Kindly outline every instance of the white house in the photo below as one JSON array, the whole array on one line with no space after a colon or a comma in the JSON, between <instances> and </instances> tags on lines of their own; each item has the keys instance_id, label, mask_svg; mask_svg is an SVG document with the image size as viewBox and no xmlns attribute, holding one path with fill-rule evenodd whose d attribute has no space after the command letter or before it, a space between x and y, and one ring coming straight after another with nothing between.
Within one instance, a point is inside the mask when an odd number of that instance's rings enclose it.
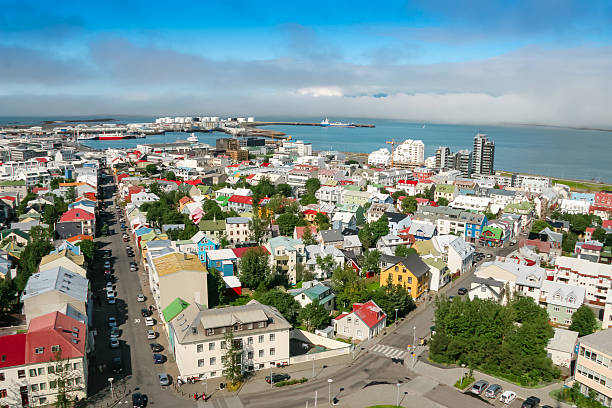
<instances>
[{"instance_id":1,"label":"white house","mask_svg":"<svg viewBox=\"0 0 612 408\"><path fill-rule=\"evenodd\" d=\"M384 328L386 324L386 320L387 316L384 312L374 301L371 300L363 304L359 303L353 304L353 309L350 313L344 312L334 319L334 330L337 336L359 340L367 340L379 334Z\"/></svg>"},{"instance_id":2,"label":"white house","mask_svg":"<svg viewBox=\"0 0 612 408\"><path fill-rule=\"evenodd\" d=\"M554 328L554 336L550 339L546 349L548 357L552 360L553 364L563 367L570 368L570 366L575 354L575 348L578 336L578 332L560 328Z\"/></svg>"}]
</instances>

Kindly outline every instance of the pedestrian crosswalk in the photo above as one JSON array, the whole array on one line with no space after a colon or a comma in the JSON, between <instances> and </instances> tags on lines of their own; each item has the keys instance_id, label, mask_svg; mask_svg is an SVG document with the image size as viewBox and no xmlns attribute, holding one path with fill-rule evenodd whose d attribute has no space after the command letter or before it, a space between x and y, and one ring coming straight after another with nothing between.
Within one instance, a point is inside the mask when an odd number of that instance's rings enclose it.
<instances>
[{"instance_id":1,"label":"pedestrian crosswalk","mask_svg":"<svg viewBox=\"0 0 612 408\"><path fill-rule=\"evenodd\" d=\"M403 359L409 355L408 351L393 347L380 344L377 344L370 348L371 352L372 351L390 358Z\"/></svg>"}]
</instances>

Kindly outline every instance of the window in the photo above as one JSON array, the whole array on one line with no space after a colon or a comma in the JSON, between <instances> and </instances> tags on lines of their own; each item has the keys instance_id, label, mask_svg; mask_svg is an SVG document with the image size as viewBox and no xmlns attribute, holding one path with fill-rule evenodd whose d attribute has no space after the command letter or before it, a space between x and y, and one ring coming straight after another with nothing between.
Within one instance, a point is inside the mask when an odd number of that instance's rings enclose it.
<instances>
[{"instance_id":1,"label":"window","mask_svg":"<svg viewBox=\"0 0 612 408\"><path fill-rule=\"evenodd\" d=\"M35 348L35 354L42 354L44 351L44 347L37 347L39 348Z\"/></svg>"},{"instance_id":2,"label":"window","mask_svg":"<svg viewBox=\"0 0 612 408\"><path fill-rule=\"evenodd\" d=\"M212 342L208 344L209 348L209 351L214 351L215 349L215 344L216 343Z\"/></svg>"},{"instance_id":3,"label":"window","mask_svg":"<svg viewBox=\"0 0 612 408\"><path fill-rule=\"evenodd\" d=\"M253 359L253 352L251 351L249 351L247 355L247 358L250 359L248 360Z\"/></svg>"},{"instance_id":4,"label":"window","mask_svg":"<svg viewBox=\"0 0 612 408\"><path fill-rule=\"evenodd\" d=\"M7 390L5 389L0 389L0 398L4 398L7 397Z\"/></svg>"},{"instance_id":5,"label":"window","mask_svg":"<svg viewBox=\"0 0 612 408\"><path fill-rule=\"evenodd\" d=\"M33 392L37 392L39 391L39 387L38 384L32 384L31 387L31 391Z\"/></svg>"},{"instance_id":6,"label":"window","mask_svg":"<svg viewBox=\"0 0 612 408\"><path fill-rule=\"evenodd\" d=\"M203 367L205 364L205 360L203 359L198 359L198 367Z\"/></svg>"},{"instance_id":7,"label":"window","mask_svg":"<svg viewBox=\"0 0 612 408\"><path fill-rule=\"evenodd\" d=\"M258 364L258 368L261 369L265 368L264 367L264 365L265 364L262 363Z\"/></svg>"},{"instance_id":8,"label":"window","mask_svg":"<svg viewBox=\"0 0 612 408\"><path fill-rule=\"evenodd\" d=\"M197 344L196 350L198 354L199 353L203 352L203 344Z\"/></svg>"},{"instance_id":9,"label":"window","mask_svg":"<svg viewBox=\"0 0 612 408\"><path fill-rule=\"evenodd\" d=\"M264 357L264 350L259 350L258 355L260 358L263 357Z\"/></svg>"},{"instance_id":10,"label":"window","mask_svg":"<svg viewBox=\"0 0 612 408\"><path fill-rule=\"evenodd\" d=\"M216 375L216 371L212 371L210 375L211 377L215 377Z\"/></svg>"},{"instance_id":11,"label":"window","mask_svg":"<svg viewBox=\"0 0 612 408\"><path fill-rule=\"evenodd\" d=\"M37 374L39 375L43 375L45 374L45 370L44 367L41 367L37 369Z\"/></svg>"},{"instance_id":12,"label":"window","mask_svg":"<svg viewBox=\"0 0 612 408\"><path fill-rule=\"evenodd\" d=\"M574 313L574 309L568 307L567 309L566 307L566 311L568 314L572 314Z\"/></svg>"},{"instance_id":13,"label":"window","mask_svg":"<svg viewBox=\"0 0 612 408\"><path fill-rule=\"evenodd\" d=\"M259 328L264 328L265 326L265 322L261 321L263 322L259 322L258 325Z\"/></svg>"},{"instance_id":14,"label":"window","mask_svg":"<svg viewBox=\"0 0 612 408\"><path fill-rule=\"evenodd\" d=\"M360 337L361 335L361 330L358 329L356 333L357 337Z\"/></svg>"},{"instance_id":15,"label":"window","mask_svg":"<svg viewBox=\"0 0 612 408\"><path fill-rule=\"evenodd\" d=\"M560 307L558 306L554 306L553 309L555 312L559 312L560 311Z\"/></svg>"},{"instance_id":16,"label":"window","mask_svg":"<svg viewBox=\"0 0 612 408\"><path fill-rule=\"evenodd\" d=\"M269 341L271 342L275 341L275 334L270 334L269 337Z\"/></svg>"},{"instance_id":17,"label":"window","mask_svg":"<svg viewBox=\"0 0 612 408\"><path fill-rule=\"evenodd\" d=\"M39 403L41 404L45 404L47 402L47 398L45 397L40 397L39 399Z\"/></svg>"},{"instance_id":18,"label":"window","mask_svg":"<svg viewBox=\"0 0 612 408\"><path fill-rule=\"evenodd\" d=\"M59 352L61 348L59 345L55 345L51 347L51 351L54 352Z\"/></svg>"},{"instance_id":19,"label":"window","mask_svg":"<svg viewBox=\"0 0 612 408\"><path fill-rule=\"evenodd\" d=\"M37 372L36 369L30 369L29 372L29 376L32 377L33 377L37 376Z\"/></svg>"},{"instance_id":20,"label":"window","mask_svg":"<svg viewBox=\"0 0 612 408\"><path fill-rule=\"evenodd\" d=\"M393 281L393 275L394 274L390 273L389 272L388 277L389 275L388 280Z\"/></svg>"},{"instance_id":21,"label":"window","mask_svg":"<svg viewBox=\"0 0 612 408\"><path fill-rule=\"evenodd\" d=\"M412 282L412 277L408 277L408 283L411 284Z\"/></svg>"},{"instance_id":22,"label":"window","mask_svg":"<svg viewBox=\"0 0 612 408\"><path fill-rule=\"evenodd\" d=\"M45 383L40 383L39 386L40 390L42 391L46 390L47 384Z\"/></svg>"},{"instance_id":23,"label":"window","mask_svg":"<svg viewBox=\"0 0 612 408\"><path fill-rule=\"evenodd\" d=\"M275 354L275 348L270 348L269 354L271 355L269 356L274 356Z\"/></svg>"},{"instance_id":24,"label":"window","mask_svg":"<svg viewBox=\"0 0 612 408\"><path fill-rule=\"evenodd\" d=\"M398 282L402 282L402 275L398 274L398 277L397 278Z\"/></svg>"},{"instance_id":25,"label":"window","mask_svg":"<svg viewBox=\"0 0 612 408\"><path fill-rule=\"evenodd\" d=\"M0 373L0 381L5 381L5 375L4 373Z\"/></svg>"},{"instance_id":26,"label":"window","mask_svg":"<svg viewBox=\"0 0 612 408\"><path fill-rule=\"evenodd\" d=\"M252 345L253 343L253 337L248 337L247 339L247 343L248 345Z\"/></svg>"},{"instance_id":27,"label":"window","mask_svg":"<svg viewBox=\"0 0 612 408\"><path fill-rule=\"evenodd\" d=\"M226 343L225 341L221 341L220 343L221 347L221 349L226 349Z\"/></svg>"},{"instance_id":28,"label":"window","mask_svg":"<svg viewBox=\"0 0 612 408\"><path fill-rule=\"evenodd\" d=\"M48 366L47 368L47 372L50 374L54 374L55 373L55 369L54 366Z\"/></svg>"},{"instance_id":29,"label":"window","mask_svg":"<svg viewBox=\"0 0 612 408\"><path fill-rule=\"evenodd\" d=\"M348 326L345 326L343 331L345 332L343 333L349 333L349 330Z\"/></svg>"},{"instance_id":30,"label":"window","mask_svg":"<svg viewBox=\"0 0 612 408\"><path fill-rule=\"evenodd\" d=\"M264 335L259 335L258 339L258 343L263 343L264 341Z\"/></svg>"},{"instance_id":31,"label":"window","mask_svg":"<svg viewBox=\"0 0 612 408\"><path fill-rule=\"evenodd\" d=\"M57 388L57 381L50 381L49 385L50 387L50 389L54 389Z\"/></svg>"},{"instance_id":32,"label":"window","mask_svg":"<svg viewBox=\"0 0 612 408\"><path fill-rule=\"evenodd\" d=\"M216 359L215 357L211 357L210 359L210 363L211 367L212 365L216 365Z\"/></svg>"}]
</instances>

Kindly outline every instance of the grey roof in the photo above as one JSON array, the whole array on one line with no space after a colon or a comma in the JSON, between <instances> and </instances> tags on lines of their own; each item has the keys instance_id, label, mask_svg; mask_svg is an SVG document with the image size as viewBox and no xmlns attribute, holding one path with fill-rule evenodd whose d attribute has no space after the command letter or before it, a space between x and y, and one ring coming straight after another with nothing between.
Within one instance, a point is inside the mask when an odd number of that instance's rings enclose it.
<instances>
[{"instance_id":1,"label":"grey roof","mask_svg":"<svg viewBox=\"0 0 612 408\"><path fill-rule=\"evenodd\" d=\"M583 304L586 293L585 287L576 286L559 282L544 280L542 283L541 290L546 292L546 302L550 304L577 309L579 307Z\"/></svg>"},{"instance_id":2,"label":"grey roof","mask_svg":"<svg viewBox=\"0 0 612 408\"><path fill-rule=\"evenodd\" d=\"M469 223L474 224L480 224L482 223L484 219L484 215L479 213L474 213L467 211L462 211L459 216L459 220Z\"/></svg>"},{"instance_id":3,"label":"grey roof","mask_svg":"<svg viewBox=\"0 0 612 408\"><path fill-rule=\"evenodd\" d=\"M563 234L552 231L550 228L546 227L539 233L541 234L545 234L548 236L549 240L553 242L557 242L561 243L563 238Z\"/></svg>"},{"instance_id":4,"label":"grey roof","mask_svg":"<svg viewBox=\"0 0 612 408\"><path fill-rule=\"evenodd\" d=\"M395 259L398 261L394 263L401 263L409 269L415 277L419 278L425 274L429 272L429 266L422 260L418 254L412 253L406 257L402 257L392 256L387 255L384 257L391 259ZM383 256L381 253L381 261Z\"/></svg>"},{"instance_id":5,"label":"grey roof","mask_svg":"<svg viewBox=\"0 0 612 408\"><path fill-rule=\"evenodd\" d=\"M475 249L461 238L457 236L457 238L450 242L449 245L461 258L461 259L465 259L475 252Z\"/></svg>"},{"instance_id":6,"label":"grey roof","mask_svg":"<svg viewBox=\"0 0 612 408\"><path fill-rule=\"evenodd\" d=\"M29 278L22 295L22 301L53 290L61 292L77 300L84 302L87 300L87 295L89 282L86 278L63 267L56 267L45 271L34 274Z\"/></svg>"},{"instance_id":7,"label":"grey roof","mask_svg":"<svg viewBox=\"0 0 612 408\"><path fill-rule=\"evenodd\" d=\"M390 212L386 211L384 214L387 218L389 223L398 223L407 218L408 216L405 214L394 212Z\"/></svg>"},{"instance_id":8,"label":"grey roof","mask_svg":"<svg viewBox=\"0 0 612 408\"><path fill-rule=\"evenodd\" d=\"M492 278L482 278L474 276L471 282L474 283L481 285L487 285L487 286L500 288L504 287L504 283L500 281L498 281Z\"/></svg>"},{"instance_id":9,"label":"grey roof","mask_svg":"<svg viewBox=\"0 0 612 408\"><path fill-rule=\"evenodd\" d=\"M229 217L225 219L226 224L236 224L249 223L250 219L246 217Z\"/></svg>"},{"instance_id":10,"label":"grey roof","mask_svg":"<svg viewBox=\"0 0 612 408\"><path fill-rule=\"evenodd\" d=\"M319 233L323 242L335 242L344 241L344 238L340 232L336 230L323 230L319 232Z\"/></svg>"},{"instance_id":11,"label":"grey roof","mask_svg":"<svg viewBox=\"0 0 612 408\"><path fill-rule=\"evenodd\" d=\"M612 329L606 329L580 338L580 343L604 353L608 355L608 356L612 356Z\"/></svg>"},{"instance_id":12,"label":"grey roof","mask_svg":"<svg viewBox=\"0 0 612 408\"><path fill-rule=\"evenodd\" d=\"M361 247L362 245L360 240L359 239L358 235L345 235L344 238L344 247Z\"/></svg>"},{"instance_id":13,"label":"grey roof","mask_svg":"<svg viewBox=\"0 0 612 408\"><path fill-rule=\"evenodd\" d=\"M488 188L486 191L486 195L490 196L492 195L496 195L512 197L516 196L516 191L511 190L501 189Z\"/></svg>"},{"instance_id":14,"label":"grey roof","mask_svg":"<svg viewBox=\"0 0 612 408\"><path fill-rule=\"evenodd\" d=\"M554 328L554 336L550 339L548 344L547 349L555 350L569 353L573 353L577 340L578 336L578 332L560 328Z\"/></svg>"}]
</instances>

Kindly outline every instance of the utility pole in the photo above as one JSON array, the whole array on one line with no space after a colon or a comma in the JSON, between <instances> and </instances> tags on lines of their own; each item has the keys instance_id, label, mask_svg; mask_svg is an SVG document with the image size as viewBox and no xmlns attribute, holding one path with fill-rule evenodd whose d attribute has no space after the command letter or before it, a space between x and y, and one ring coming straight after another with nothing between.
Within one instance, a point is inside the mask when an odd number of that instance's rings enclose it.
<instances>
[{"instance_id":1,"label":"utility pole","mask_svg":"<svg viewBox=\"0 0 612 408\"><path fill-rule=\"evenodd\" d=\"M111 378L108 378L109 383L110 381L110 387L112 399L114 400L113 383L114 378L110 377Z\"/></svg>"},{"instance_id":2,"label":"utility pole","mask_svg":"<svg viewBox=\"0 0 612 408\"><path fill-rule=\"evenodd\" d=\"M314 407L317 408L318 395L318 391L315 391L315 402Z\"/></svg>"},{"instance_id":3,"label":"utility pole","mask_svg":"<svg viewBox=\"0 0 612 408\"><path fill-rule=\"evenodd\" d=\"M395 385L397 385L397 391L396 406L399 406L399 400L400 390L400 386L401 384L399 382Z\"/></svg>"}]
</instances>

